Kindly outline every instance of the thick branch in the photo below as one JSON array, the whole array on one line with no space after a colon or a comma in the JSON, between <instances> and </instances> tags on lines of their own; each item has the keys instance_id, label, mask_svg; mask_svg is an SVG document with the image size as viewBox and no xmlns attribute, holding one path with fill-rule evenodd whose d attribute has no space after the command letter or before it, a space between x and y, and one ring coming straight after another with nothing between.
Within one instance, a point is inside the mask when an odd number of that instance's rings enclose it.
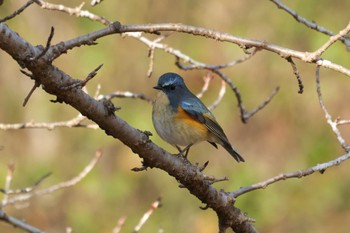
<instances>
[{"instance_id":1,"label":"thick branch","mask_svg":"<svg viewBox=\"0 0 350 233\"><path fill-rule=\"evenodd\" d=\"M181 182L190 192L216 212L219 218L220 225L220 229L224 229L230 227L237 232L256 232L246 216L237 208L233 206L234 200L226 193L215 189L200 171L198 167L191 164L186 160L172 155L160 148L149 140L148 135L132 127L123 120L113 114L110 110L108 103L98 101L88 95L79 88L74 88L62 91L62 86L69 85L75 81L72 78L56 67L44 60L46 55L38 60L32 60L27 58L24 54L30 55L38 53L37 49L23 39L4 24L0 24L0 47L14 58L20 65L25 67L32 72L33 76L41 85L45 91L57 97L57 99L72 106L84 115L98 124L106 133L121 141L144 159L148 166L160 168Z\"/></svg>"}]
</instances>

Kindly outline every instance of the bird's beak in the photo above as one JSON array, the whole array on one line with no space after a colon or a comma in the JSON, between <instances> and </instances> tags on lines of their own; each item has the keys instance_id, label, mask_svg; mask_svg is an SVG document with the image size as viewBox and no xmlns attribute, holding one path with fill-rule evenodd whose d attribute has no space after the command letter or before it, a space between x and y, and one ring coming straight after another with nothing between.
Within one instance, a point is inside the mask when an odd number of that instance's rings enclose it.
<instances>
[{"instance_id":1,"label":"bird's beak","mask_svg":"<svg viewBox=\"0 0 350 233\"><path fill-rule=\"evenodd\" d=\"M162 90L163 89L159 86L154 86L153 88L158 90Z\"/></svg>"}]
</instances>

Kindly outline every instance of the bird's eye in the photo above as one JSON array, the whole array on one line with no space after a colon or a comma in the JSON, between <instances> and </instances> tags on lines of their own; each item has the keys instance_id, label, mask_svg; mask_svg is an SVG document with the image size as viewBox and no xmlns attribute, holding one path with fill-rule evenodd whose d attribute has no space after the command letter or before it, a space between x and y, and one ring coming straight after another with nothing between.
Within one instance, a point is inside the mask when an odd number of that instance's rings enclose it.
<instances>
[{"instance_id":1,"label":"bird's eye","mask_svg":"<svg viewBox=\"0 0 350 233\"><path fill-rule=\"evenodd\" d=\"M175 90L176 86L175 85L171 85L169 86L170 90Z\"/></svg>"}]
</instances>

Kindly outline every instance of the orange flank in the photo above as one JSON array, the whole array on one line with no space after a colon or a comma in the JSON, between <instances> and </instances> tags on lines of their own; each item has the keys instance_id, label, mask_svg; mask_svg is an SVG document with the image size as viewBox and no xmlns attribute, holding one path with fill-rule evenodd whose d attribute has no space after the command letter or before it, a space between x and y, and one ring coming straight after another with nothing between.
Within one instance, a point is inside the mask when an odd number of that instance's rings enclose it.
<instances>
[{"instance_id":1,"label":"orange flank","mask_svg":"<svg viewBox=\"0 0 350 233\"><path fill-rule=\"evenodd\" d=\"M201 132L201 134L205 135L209 132L206 126L203 124L199 122L192 117L185 111L180 107L178 107L178 113L176 118L179 120L181 120L184 124L188 125L189 128L196 129L198 130L198 133Z\"/></svg>"}]
</instances>

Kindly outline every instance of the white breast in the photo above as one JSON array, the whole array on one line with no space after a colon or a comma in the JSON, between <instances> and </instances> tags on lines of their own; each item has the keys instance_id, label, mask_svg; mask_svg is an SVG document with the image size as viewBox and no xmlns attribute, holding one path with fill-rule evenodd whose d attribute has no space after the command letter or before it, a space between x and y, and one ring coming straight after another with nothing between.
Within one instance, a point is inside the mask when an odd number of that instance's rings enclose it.
<instances>
[{"instance_id":1,"label":"white breast","mask_svg":"<svg viewBox=\"0 0 350 233\"><path fill-rule=\"evenodd\" d=\"M159 92L155 100L153 105L152 118L155 129L162 139L173 145L184 146L206 140L206 136L197 131L192 130L184 123L175 118L174 111L169 105L169 101L167 96L163 92Z\"/></svg>"}]
</instances>

